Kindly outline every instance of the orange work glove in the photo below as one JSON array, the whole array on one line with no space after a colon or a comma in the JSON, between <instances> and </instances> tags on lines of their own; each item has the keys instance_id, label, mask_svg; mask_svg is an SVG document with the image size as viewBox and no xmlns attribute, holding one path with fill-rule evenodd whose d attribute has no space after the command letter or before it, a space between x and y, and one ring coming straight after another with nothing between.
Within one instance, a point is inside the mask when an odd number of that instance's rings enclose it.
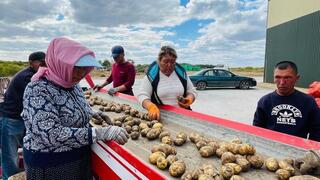
<instances>
[{"instance_id":1,"label":"orange work glove","mask_svg":"<svg viewBox=\"0 0 320 180\"><path fill-rule=\"evenodd\" d=\"M179 106L186 109L186 108L191 107L189 106L193 103L193 99L189 97L184 98L183 96L178 96L177 98Z\"/></svg>"},{"instance_id":2,"label":"orange work glove","mask_svg":"<svg viewBox=\"0 0 320 180\"><path fill-rule=\"evenodd\" d=\"M147 108L148 112L148 115L151 120L159 120L160 118L160 111L159 109L155 104L151 103L149 104L148 104L146 108Z\"/></svg>"}]
</instances>

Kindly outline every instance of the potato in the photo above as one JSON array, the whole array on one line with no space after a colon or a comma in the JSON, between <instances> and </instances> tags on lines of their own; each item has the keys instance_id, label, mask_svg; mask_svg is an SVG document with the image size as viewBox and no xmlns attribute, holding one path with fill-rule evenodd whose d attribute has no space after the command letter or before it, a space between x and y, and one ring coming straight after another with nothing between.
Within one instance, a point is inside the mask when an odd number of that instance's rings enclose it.
<instances>
[{"instance_id":1,"label":"potato","mask_svg":"<svg viewBox=\"0 0 320 180\"><path fill-rule=\"evenodd\" d=\"M153 124L152 128L158 128L162 129L163 127L164 126L160 123L158 122L154 124Z\"/></svg>"},{"instance_id":2,"label":"potato","mask_svg":"<svg viewBox=\"0 0 320 180\"><path fill-rule=\"evenodd\" d=\"M177 146L181 146L182 145L186 142L185 140L181 138L178 138L174 140L174 144Z\"/></svg>"},{"instance_id":3,"label":"potato","mask_svg":"<svg viewBox=\"0 0 320 180\"><path fill-rule=\"evenodd\" d=\"M231 140L231 143L240 144L242 144L242 140L238 138L234 138L236 139Z\"/></svg>"},{"instance_id":4,"label":"potato","mask_svg":"<svg viewBox=\"0 0 320 180\"><path fill-rule=\"evenodd\" d=\"M158 151L153 153L149 156L149 162L152 164L156 164L157 163L157 159L162 156L165 157L167 156L162 152Z\"/></svg>"},{"instance_id":5,"label":"potato","mask_svg":"<svg viewBox=\"0 0 320 180\"><path fill-rule=\"evenodd\" d=\"M210 164L205 164L199 169L203 170L203 173L212 177L217 176L215 175L219 175L219 173L214 165Z\"/></svg>"},{"instance_id":6,"label":"potato","mask_svg":"<svg viewBox=\"0 0 320 180\"><path fill-rule=\"evenodd\" d=\"M226 152L224 153L223 153L221 157L221 161L222 165L226 164L227 163L231 163L236 161L235 155L230 152Z\"/></svg>"},{"instance_id":7,"label":"potato","mask_svg":"<svg viewBox=\"0 0 320 180\"><path fill-rule=\"evenodd\" d=\"M158 168L163 170L164 169L167 167L168 163L165 157L161 156L157 159L157 163L156 164Z\"/></svg>"},{"instance_id":8,"label":"potato","mask_svg":"<svg viewBox=\"0 0 320 180\"><path fill-rule=\"evenodd\" d=\"M162 132L161 132L159 136L160 140L164 137L166 136L170 136L170 133L168 131L164 131Z\"/></svg>"},{"instance_id":9,"label":"potato","mask_svg":"<svg viewBox=\"0 0 320 180\"><path fill-rule=\"evenodd\" d=\"M221 158L219 157L221 157L223 153L228 152L229 151L225 148L227 147L221 147L217 149L216 152L217 157Z\"/></svg>"},{"instance_id":10,"label":"potato","mask_svg":"<svg viewBox=\"0 0 320 180\"><path fill-rule=\"evenodd\" d=\"M153 120L151 121L152 125L152 126L157 123L159 123L159 121L157 120Z\"/></svg>"},{"instance_id":11,"label":"potato","mask_svg":"<svg viewBox=\"0 0 320 180\"><path fill-rule=\"evenodd\" d=\"M264 163L264 160L262 159L263 158L257 155L253 155L251 156L247 156L247 159L250 163L252 167L258 169L262 167Z\"/></svg>"},{"instance_id":12,"label":"potato","mask_svg":"<svg viewBox=\"0 0 320 180\"><path fill-rule=\"evenodd\" d=\"M189 172L184 173L181 177L180 179L183 180L192 180L192 171L187 171Z\"/></svg>"},{"instance_id":13,"label":"potato","mask_svg":"<svg viewBox=\"0 0 320 180\"><path fill-rule=\"evenodd\" d=\"M148 127L152 128L151 127L153 126L152 122L147 122Z\"/></svg>"},{"instance_id":14,"label":"potato","mask_svg":"<svg viewBox=\"0 0 320 180\"><path fill-rule=\"evenodd\" d=\"M236 173L236 175L240 173L242 170L241 166L235 163L227 163L223 165L228 166L229 166L233 168L234 172L235 175Z\"/></svg>"},{"instance_id":15,"label":"potato","mask_svg":"<svg viewBox=\"0 0 320 180\"><path fill-rule=\"evenodd\" d=\"M234 171L232 167L223 165L221 168L220 173L224 178L229 179L234 175Z\"/></svg>"},{"instance_id":16,"label":"potato","mask_svg":"<svg viewBox=\"0 0 320 180\"><path fill-rule=\"evenodd\" d=\"M101 113L100 115L104 120L107 124L112 125L114 124L113 120L106 114L105 113Z\"/></svg>"},{"instance_id":17,"label":"potato","mask_svg":"<svg viewBox=\"0 0 320 180\"><path fill-rule=\"evenodd\" d=\"M97 119L92 117L91 120L94 124L99 125L103 124L102 123L102 120Z\"/></svg>"},{"instance_id":18,"label":"potato","mask_svg":"<svg viewBox=\"0 0 320 180\"><path fill-rule=\"evenodd\" d=\"M199 169L194 170L192 173L192 178L194 179L198 179L201 174L203 174L203 169L197 168Z\"/></svg>"},{"instance_id":19,"label":"potato","mask_svg":"<svg viewBox=\"0 0 320 180\"><path fill-rule=\"evenodd\" d=\"M134 120L134 125L140 126L138 125L142 122L141 121L140 119L134 119L133 122Z\"/></svg>"},{"instance_id":20,"label":"potato","mask_svg":"<svg viewBox=\"0 0 320 180\"><path fill-rule=\"evenodd\" d=\"M185 164L182 160L177 160L179 161L176 161L172 164L170 165L169 170L169 174L174 177L179 177L184 173L186 169L186 165Z\"/></svg>"},{"instance_id":21,"label":"potato","mask_svg":"<svg viewBox=\"0 0 320 180\"><path fill-rule=\"evenodd\" d=\"M212 176L205 174L200 174L198 178L198 180L214 180Z\"/></svg>"},{"instance_id":22,"label":"potato","mask_svg":"<svg viewBox=\"0 0 320 180\"><path fill-rule=\"evenodd\" d=\"M228 151L232 152L234 154L238 154L241 146L241 144L231 143L229 143L227 147L228 149Z\"/></svg>"},{"instance_id":23,"label":"potato","mask_svg":"<svg viewBox=\"0 0 320 180\"><path fill-rule=\"evenodd\" d=\"M163 144L163 143L159 145L154 145L151 150L151 152L154 152L159 151L164 152L167 156L171 154L175 155L177 153L175 148L167 144Z\"/></svg>"},{"instance_id":24,"label":"potato","mask_svg":"<svg viewBox=\"0 0 320 180\"><path fill-rule=\"evenodd\" d=\"M132 131L130 135L132 140L137 140L139 138L140 134L139 132L135 131L133 131L133 133Z\"/></svg>"},{"instance_id":25,"label":"potato","mask_svg":"<svg viewBox=\"0 0 320 180\"><path fill-rule=\"evenodd\" d=\"M279 169L284 169L290 172L291 175L294 175L295 174L295 170L292 165L290 165L287 161L281 160L277 163L279 164Z\"/></svg>"},{"instance_id":26,"label":"potato","mask_svg":"<svg viewBox=\"0 0 320 180\"><path fill-rule=\"evenodd\" d=\"M172 145L173 143L172 137L171 139L169 136L166 136L162 138L161 141L161 142L165 144Z\"/></svg>"},{"instance_id":27,"label":"potato","mask_svg":"<svg viewBox=\"0 0 320 180\"><path fill-rule=\"evenodd\" d=\"M139 124L140 129L142 130L148 128L148 125L145 123L143 122Z\"/></svg>"},{"instance_id":28,"label":"potato","mask_svg":"<svg viewBox=\"0 0 320 180\"><path fill-rule=\"evenodd\" d=\"M195 133L191 133L189 136L190 141L193 143L197 143L198 141L199 140L203 138L200 134Z\"/></svg>"},{"instance_id":29,"label":"potato","mask_svg":"<svg viewBox=\"0 0 320 180\"><path fill-rule=\"evenodd\" d=\"M151 128L151 130L149 130L146 136L149 140L152 140L158 138L159 134L160 136L161 130L162 129L156 128Z\"/></svg>"},{"instance_id":30,"label":"potato","mask_svg":"<svg viewBox=\"0 0 320 180\"><path fill-rule=\"evenodd\" d=\"M130 110L125 110L125 112L124 110L125 114L130 114Z\"/></svg>"},{"instance_id":31,"label":"potato","mask_svg":"<svg viewBox=\"0 0 320 180\"><path fill-rule=\"evenodd\" d=\"M134 125L134 121L132 119L131 121L127 121L123 124L126 125L133 126Z\"/></svg>"},{"instance_id":32,"label":"potato","mask_svg":"<svg viewBox=\"0 0 320 180\"><path fill-rule=\"evenodd\" d=\"M239 154L244 155L254 155L256 151L254 147L252 145L248 144L241 144L239 149L238 152Z\"/></svg>"},{"instance_id":33,"label":"potato","mask_svg":"<svg viewBox=\"0 0 320 180\"><path fill-rule=\"evenodd\" d=\"M122 112L121 111L121 107L120 106L116 106L115 108L115 112L118 113Z\"/></svg>"},{"instance_id":34,"label":"potato","mask_svg":"<svg viewBox=\"0 0 320 180\"><path fill-rule=\"evenodd\" d=\"M176 136L176 138L180 138L185 140L186 142L187 138L187 134L183 132L179 132Z\"/></svg>"},{"instance_id":35,"label":"potato","mask_svg":"<svg viewBox=\"0 0 320 180\"><path fill-rule=\"evenodd\" d=\"M148 127L149 128L146 128L141 131L141 135L142 137L146 137L147 133L152 129Z\"/></svg>"},{"instance_id":36,"label":"potato","mask_svg":"<svg viewBox=\"0 0 320 180\"><path fill-rule=\"evenodd\" d=\"M124 120L124 122L131 121L133 121L133 117L129 116L127 116Z\"/></svg>"},{"instance_id":37,"label":"potato","mask_svg":"<svg viewBox=\"0 0 320 180\"><path fill-rule=\"evenodd\" d=\"M229 179L232 180L244 180L244 178L238 175L234 175Z\"/></svg>"},{"instance_id":38,"label":"potato","mask_svg":"<svg viewBox=\"0 0 320 180\"><path fill-rule=\"evenodd\" d=\"M196 147L199 149L204 146L207 145L207 141L206 143L204 140L200 140L196 143Z\"/></svg>"},{"instance_id":39,"label":"potato","mask_svg":"<svg viewBox=\"0 0 320 180\"><path fill-rule=\"evenodd\" d=\"M132 130L131 126L127 125L124 127L128 134L129 133L130 134Z\"/></svg>"},{"instance_id":40,"label":"potato","mask_svg":"<svg viewBox=\"0 0 320 180\"><path fill-rule=\"evenodd\" d=\"M285 180L289 179L290 175L290 172L286 170L282 169L278 169L275 173L276 173L279 179L280 180Z\"/></svg>"},{"instance_id":41,"label":"potato","mask_svg":"<svg viewBox=\"0 0 320 180\"><path fill-rule=\"evenodd\" d=\"M199 152L202 157L208 157L213 156L215 152L214 151L212 147L210 146L204 146L200 148Z\"/></svg>"},{"instance_id":42,"label":"potato","mask_svg":"<svg viewBox=\"0 0 320 180\"><path fill-rule=\"evenodd\" d=\"M293 166L294 164L294 160L290 158L286 158L282 160Z\"/></svg>"},{"instance_id":43,"label":"potato","mask_svg":"<svg viewBox=\"0 0 320 180\"><path fill-rule=\"evenodd\" d=\"M117 126L121 127L122 125L123 124L119 121L115 121L114 124L116 126Z\"/></svg>"},{"instance_id":44,"label":"potato","mask_svg":"<svg viewBox=\"0 0 320 180\"><path fill-rule=\"evenodd\" d=\"M250 169L250 165L249 161L245 158L241 156L239 157L240 156L236 156L236 164L238 164L241 168L243 172L245 172L249 170Z\"/></svg>"},{"instance_id":45,"label":"potato","mask_svg":"<svg viewBox=\"0 0 320 180\"><path fill-rule=\"evenodd\" d=\"M274 158L269 158L265 160L265 165L267 169L268 170L273 172L277 170L279 167L278 161Z\"/></svg>"},{"instance_id":46,"label":"potato","mask_svg":"<svg viewBox=\"0 0 320 180\"><path fill-rule=\"evenodd\" d=\"M132 127L132 131L140 132L138 131L140 130L139 126L135 125L133 126Z\"/></svg>"},{"instance_id":47,"label":"potato","mask_svg":"<svg viewBox=\"0 0 320 180\"><path fill-rule=\"evenodd\" d=\"M178 159L175 155L171 154L169 155L168 155L167 159L166 157L168 164L169 165L170 165L174 162L178 160Z\"/></svg>"},{"instance_id":48,"label":"potato","mask_svg":"<svg viewBox=\"0 0 320 180\"><path fill-rule=\"evenodd\" d=\"M207 144L207 145L212 147L214 151L215 153L216 151L219 147L219 146L218 142L213 141L209 141Z\"/></svg>"}]
</instances>

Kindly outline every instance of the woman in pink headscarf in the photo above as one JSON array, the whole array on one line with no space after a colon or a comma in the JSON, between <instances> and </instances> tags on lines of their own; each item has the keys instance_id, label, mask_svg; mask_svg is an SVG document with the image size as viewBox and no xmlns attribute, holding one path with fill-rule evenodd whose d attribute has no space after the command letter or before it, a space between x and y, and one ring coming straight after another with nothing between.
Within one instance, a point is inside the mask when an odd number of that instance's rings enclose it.
<instances>
[{"instance_id":1,"label":"woman in pink headscarf","mask_svg":"<svg viewBox=\"0 0 320 180\"><path fill-rule=\"evenodd\" d=\"M86 100L82 91L78 84L80 80L86 76L93 68L101 66L94 57L94 53L79 43L66 38L56 38L50 42L47 52L46 61L47 67L41 69L35 74L25 90L23 104L24 106L22 114L26 128L26 134L23 140L23 152L27 177L29 179L92 179L90 163L90 145L99 140L114 140L122 145L127 142L127 135L125 129L115 126L110 126L102 128L89 127L89 120L94 113L92 111Z\"/></svg>"}]
</instances>

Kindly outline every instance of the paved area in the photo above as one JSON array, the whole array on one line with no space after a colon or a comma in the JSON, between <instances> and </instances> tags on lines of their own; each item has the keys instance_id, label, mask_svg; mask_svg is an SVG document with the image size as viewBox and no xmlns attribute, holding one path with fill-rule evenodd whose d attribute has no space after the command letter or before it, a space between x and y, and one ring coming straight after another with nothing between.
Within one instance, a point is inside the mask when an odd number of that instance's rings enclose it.
<instances>
[{"instance_id":1,"label":"paved area","mask_svg":"<svg viewBox=\"0 0 320 180\"><path fill-rule=\"evenodd\" d=\"M274 90L274 86L268 87L262 87L258 86L247 90L243 90L232 88L217 88L207 89L203 91L198 91L198 96L196 100L192 106L193 111L194 111L222 118L247 124L251 124L257 103L260 98L264 95ZM138 92L141 83L141 79L137 79L133 88L134 93ZM105 78L98 78L93 81L98 84L103 82ZM255 77L259 85L262 83L262 77ZM86 82L81 82L81 85L86 85ZM112 86L108 85L107 88Z\"/></svg>"}]
</instances>

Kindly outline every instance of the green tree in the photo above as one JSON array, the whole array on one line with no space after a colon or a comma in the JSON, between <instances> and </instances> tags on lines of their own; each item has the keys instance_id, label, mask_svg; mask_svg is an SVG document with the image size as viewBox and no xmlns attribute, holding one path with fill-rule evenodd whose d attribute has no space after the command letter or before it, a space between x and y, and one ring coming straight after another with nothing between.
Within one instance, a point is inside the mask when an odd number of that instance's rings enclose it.
<instances>
[{"instance_id":1,"label":"green tree","mask_svg":"<svg viewBox=\"0 0 320 180\"><path fill-rule=\"evenodd\" d=\"M107 59L105 59L102 64L103 67L104 65L104 67L109 69L110 67L111 69L111 64L109 60Z\"/></svg>"}]
</instances>

